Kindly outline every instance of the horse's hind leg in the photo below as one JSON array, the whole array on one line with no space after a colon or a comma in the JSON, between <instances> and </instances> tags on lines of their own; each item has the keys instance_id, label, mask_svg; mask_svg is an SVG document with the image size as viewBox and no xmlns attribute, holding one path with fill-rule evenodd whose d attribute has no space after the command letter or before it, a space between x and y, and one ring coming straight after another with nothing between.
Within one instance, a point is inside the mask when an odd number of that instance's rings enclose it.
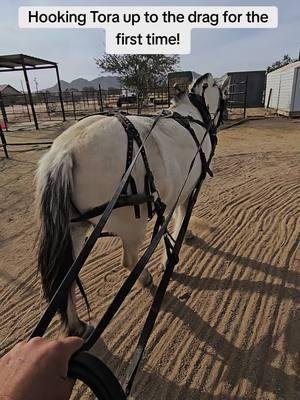
<instances>
[{"instance_id":1,"label":"horse's hind leg","mask_svg":"<svg viewBox=\"0 0 300 400\"><path fill-rule=\"evenodd\" d=\"M76 297L75 292L76 284L74 283L71 288L68 296L67 317L68 319L67 334L71 336L79 336L84 337L88 336L91 331L91 327L90 327L84 322L80 320L77 313L76 304ZM74 259L77 257L84 243L87 233L87 231L90 225L85 222L80 223L76 223L71 226L71 233L73 249Z\"/></svg>"},{"instance_id":2,"label":"horse's hind leg","mask_svg":"<svg viewBox=\"0 0 300 400\"><path fill-rule=\"evenodd\" d=\"M123 256L122 263L125 268L132 270L138 261L139 257L138 258L139 249L144 239L145 235L145 227L136 230L135 232L130 235L122 237L123 249ZM138 280L138 281L142 287L147 287L151 286L152 282L152 276L145 267ZM134 232L134 226L133 229Z\"/></svg>"},{"instance_id":3,"label":"horse's hind leg","mask_svg":"<svg viewBox=\"0 0 300 400\"><path fill-rule=\"evenodd\" d=\"M187 207L188 203L188 198L184 203L176 208L175 217L175 221L174 238L176 238L177 237L181 227L183 221L186 214ZM185 236L185 240L188 241L192 240L195 237L191 230L187 229Z\"/></svg>"}]
</instances>

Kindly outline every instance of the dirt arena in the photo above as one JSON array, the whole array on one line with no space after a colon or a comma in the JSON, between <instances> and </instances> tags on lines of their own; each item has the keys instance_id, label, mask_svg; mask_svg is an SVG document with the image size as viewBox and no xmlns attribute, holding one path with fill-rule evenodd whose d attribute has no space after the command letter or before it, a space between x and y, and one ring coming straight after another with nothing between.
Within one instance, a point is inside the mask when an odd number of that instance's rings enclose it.
<instances>
[{"instance_id":1,"label":"dirt arena","mask_svg":"<svg viewBox=\"0 0 300 400\"><path fill-rule=\"evenodd\" d=\"M181 257L164 300L163 306L136 379L132 398L140 400L300 400L300 252L297 247L299 242L300 121L281 118L271 118L249 122L220 132L219 143L213 166L215 178L208 178L194 211L190 226L196 237L183 246ZM33 178L37 161L45 151L35 147L28 149L21 146L10 151L11 160L5 160L1 149L0 168L1 225L0 232L0 349L2 354L19 340L26 338L38 319L44 304L41 298L34 254L35 227L33 204ZM139 333L147 314L153 291L135 288L122 308L94 349L111 368L122 382ZM104 311L128 273L120 265L121 248L119 239L100 240L81 273L92 308L92 320L97 319ZM53 127L41 132L20 132L6 135L8 141L27 141L52 139L59 131ZM160 263L161 248L151 259L150 267L156 286L162 270ZM54 321L49 330L51 336L57 328L58 322ZM84 304L80 301L80 313L87 319ZM91 398L79 391L74 399Z\"/></svg>"}]
</instances>

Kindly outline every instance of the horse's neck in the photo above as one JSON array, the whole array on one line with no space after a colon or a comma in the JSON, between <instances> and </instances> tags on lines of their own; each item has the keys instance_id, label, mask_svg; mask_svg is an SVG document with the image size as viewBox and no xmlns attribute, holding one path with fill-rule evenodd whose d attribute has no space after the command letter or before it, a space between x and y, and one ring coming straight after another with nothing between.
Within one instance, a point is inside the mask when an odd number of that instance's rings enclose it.
<instances>
[{"instance_id":1,"label":"horse's neck","mask_svg":"<svg viewBox=\"0 0 300 400\"><path fill-rule=\"evenodd\" d=\"M183 116L190 116L198 120L202 120L202 118L199 112L191 103L188 97L186 95L183 97L173 105L170 107L171 111L176 112L177 112Z\"/></svg>"},{"instance_id":2,"label":"horse's neck","mask_svg":"<svg viewBox=\"0 0 300 400\"><path fill-rule=\"evenodd\" d=\"M195 119L195 120L199 120L203 122L203 119L200 113L195 106L193 106L189 99L187 95L183 95L176 101L175 102L170 108L171 111L176 112L182 115L183 116L189 116ZM205 131L201 126L195 124L193 128L197 137L200 142L203 138ZM207 158L211 154L206 154Z\"/></svg>"}]
</instances>

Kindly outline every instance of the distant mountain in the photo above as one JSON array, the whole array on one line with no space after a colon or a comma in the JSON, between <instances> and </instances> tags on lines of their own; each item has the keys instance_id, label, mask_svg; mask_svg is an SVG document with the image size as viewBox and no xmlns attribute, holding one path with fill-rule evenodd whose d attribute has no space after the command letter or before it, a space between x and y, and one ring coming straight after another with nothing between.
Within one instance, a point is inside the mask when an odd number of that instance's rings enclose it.
<instances>
[{"instance_id":1,"label":"distant mountain","mask_svg":"<svg viewBox=\"0 0 300 400\"><path fill-rule=\"evenodd\" d=\"M72 89L81 90L86 87L92 87L96 89L98 89L100 83L102 89L115 88L120 88L121 84L118 78L114 76L102 76L104 77L99 77L89 81L89 80L83 78L79 78L69 82L62 80L60 81L61 85L62 91L65 91L67 89L71 90ZM56 83L55 85L45 90L47 90L51 92L57 92L58 90L58 86Z\"/></svg>"}]
</instances>

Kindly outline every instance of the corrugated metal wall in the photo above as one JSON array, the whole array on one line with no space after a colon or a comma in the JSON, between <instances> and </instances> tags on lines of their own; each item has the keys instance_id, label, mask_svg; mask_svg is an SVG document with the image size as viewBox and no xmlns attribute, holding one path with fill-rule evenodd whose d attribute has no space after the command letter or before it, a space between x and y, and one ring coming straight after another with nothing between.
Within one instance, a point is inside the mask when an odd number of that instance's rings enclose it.
<instances>
[{"instance_id":1,"label":"corrugated metal wall","mask_svg":"<svg viewBox=\"0 0 300 400\"><path fill-rule=\"evenodd\" d=\"M272 72L267 75L265 106L267 106L269 97L270 96L269 107L278 111L286 115L291 115L296 112L300 113L300 67L294 66L296 67L291 66L287 66Z\"/></svg>"},{"instance_id":2,"label":"corrugated metal wall","mask_svg":"<svg viewBox=\"0 0 300 400\"><path fill-rule=\"evenodd\" d=\"M292 111L295 112L299 112L300 110L300 69L299 67L295 70L294 83L293 99L292 106Z\"/></svg>"},{"instance_id":3,"label":"corrugated metal wall","mask_svg":"<svg viewBox=\"0 0 300 400\"><path fill-rule=\"evenodd\" d=\"M282 72L279 70L274 72L267 75L266 98L267 102L271 88L272 90L269 107L277 110L281 110L287 112L291 111L292 93L294 78L294 74L295 70L291 68L291 69Z\"/></svg>"}]
</instances>

